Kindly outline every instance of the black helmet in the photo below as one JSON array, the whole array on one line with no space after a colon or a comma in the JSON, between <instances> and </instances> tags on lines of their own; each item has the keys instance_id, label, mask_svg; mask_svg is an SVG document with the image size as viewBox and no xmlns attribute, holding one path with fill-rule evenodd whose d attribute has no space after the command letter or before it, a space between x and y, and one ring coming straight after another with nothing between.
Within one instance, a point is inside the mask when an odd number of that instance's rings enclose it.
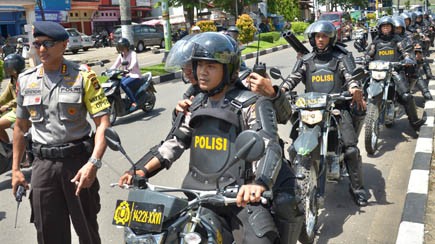
<instances>
[{"instance_id":1,"label":"black helmet","mask_svg":"<svg viewBox=\"0 0 435 244\"><path fill-rule=\"evenodd\" d=\"M232 32L239 33L239 29L235 26L230 26L227 30L227 32Z\"/></svg>"},{"instance_id":2,"label":"black helmet","mask_svg":"<svg viewBox=\"0 0 435 244\"><path fill-rule=\"evenodd\" d=\"M392 30L390 34L394 33L394 23L392 18L388 16L385 16L381 18L378 21L377 25L378 33L379 35L383 35L381 30L381 26L384 25L390 24L392 28Z\"/></svg>"},{"instance_id":3,"label":"black helmet","mask_svg":"<svg viewBox=\"0 0 435 244\"><path fill-rule=\"evenodd\" d=\"M17 73L15 74L19 74L24 70L25 66L25 61L23 57L21 55L17 54L9 54L9 55L5 57L3 65L3 67L7 75L11 76L14 70Z\"/></svg>"},{"instance_id":4,"label":"black helmet","mask_svg":"<svg viewBox=\"0 0 435 244\"><path fill-rule=\"evenodd\" d=\"M405 32L406 26L405 22L403 18L404 17L398 16L393 16L393 24L395 28L400 27L402 27L402 33L399 34L403 34Z\"/></svg>"},{"instance_id":5,"label":"black helmet","mask_svg":"<svg viewBox=\"0 0 435 244\"><path fill-rule=\"evenodd\" d=\"M117 51L120 52L120 49L123 48L128 48L126 49L130 50L130 43L128 39L124 38L120 38L117 43L116 46Z\"/></svg>"},{"instance_id":6,"label":"black helmet","mask_svg":"<svg viewBox=\"0 0 435 244\"><path fill-rule=\"evenodd\" d=\"M318 33L323 33L327 35L330 38L329 43L330 47L335 45L337 40L336 29L334 25L331 22L327 21L320 20L311 24L306 30L305 33L306 37L308 38L310 43L313 48L316 48L315 38L315 34Z\"/></svg>"},{"instance_id":7,"label":"black helmet","mask_svg":"<svg viewBox=\"0 0 435 244\"><path fill-rule=\"evenodd\" d=\"M240 67L240 63L241 53L235 40L224 34L213 32L205 32L196 35L189 40L194 43L192 58L192 63L195 79L199 80L196 73L197 67L198 60L208 60L220 63L224 65L224 79L216 88L211 91L206 91L212 95L218 93L223 89L225 85L233 83L237 80Z\"/></svg>"}]
</instances>

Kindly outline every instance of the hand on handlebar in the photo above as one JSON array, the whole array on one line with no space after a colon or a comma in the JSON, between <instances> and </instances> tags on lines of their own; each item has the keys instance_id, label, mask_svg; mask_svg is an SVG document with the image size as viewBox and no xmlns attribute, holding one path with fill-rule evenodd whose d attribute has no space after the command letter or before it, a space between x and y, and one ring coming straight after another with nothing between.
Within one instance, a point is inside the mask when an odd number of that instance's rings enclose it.
<instances>
[{"instance_id":1,"label":"hand on handlebar","mask_svg":"<svg viewBox=\"0 0 435 244\"><path fill-rule=\"evenodd\" d=\"M352 106L355 102L357 104L357 108L361 110L366 110L367 105L366 104L363 97L363 93L361 89L354 87L356 88L353 88L349 89L349 91L352 95Z\"/></svg>"},{"instance_id":2,"label":"hand on handlebar","mask_svg":"<svg viewBox=\"0 0 435 244\"><path fill-rule=\"evenodd\" d=\"M236 202L238 207L245 207L248 203L253 202L260 202L261 200L261 196L264 191L266 191L265 187L261 185L252 184L248 184L246 185L242 185L238 192Z\"/></svg>"},{"instance_id":3,"label":"hand on handlebar","mask_svg":"<svg viewBox=\"0 0 435 244\"><path fill-rule=\"evenodd\" d=\"M122 188L124 188L124 186L125 184L130 185L133 183L133 171L126 171L120 178L118 182L118 186ZM136 170L136 175L143 177L145 176L145 172L142 170Z\"/></svg>"}]
</instances>

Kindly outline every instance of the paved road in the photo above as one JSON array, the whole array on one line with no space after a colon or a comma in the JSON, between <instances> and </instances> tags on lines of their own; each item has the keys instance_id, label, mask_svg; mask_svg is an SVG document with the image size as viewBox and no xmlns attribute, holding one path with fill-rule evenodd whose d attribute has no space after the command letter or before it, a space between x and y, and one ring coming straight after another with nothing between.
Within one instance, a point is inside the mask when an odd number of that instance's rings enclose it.
<instances>
[{"instance_id":1,"label":"paved road","mask_svg":"<svg viewBox=\"0 0 435 244\"><path fill-rule=\"evenodd\" d=\"M348 191L348 180L346 179L336 184L328 184L325 209L321 214L319 221L320 227L316 243L394 243L400 221L416 139L416 135L411 129L405 116L397 121L393 128L384 130L381 135L382 140L379 153L373 157L367 156L363 149L364 145L360 138L359 146L362 150L364 178L366 186L370 193L369 207L358 208L352 201ZM179 81L157 84L157 102L154 111L148 114L137 112L129 116L120 119L114 127L121 136L122 142L127 151L134 160L139 159L147 150L165 137L171 122L171 113L173 106L187 87ZM98 174L101 186L100 192L102 208L99 215L100 231L103 243L121 243L123 230L111 225L116 199L126 199L127 191L114 188L110 188L109 184L116 181L122 173L130 167L125 159L118 153L108 149L103 160L103 165ZM29 223L30 210L28 201L23 201L20 210L17 230L13 228L16 206L12 198L10 186L10 173L0 175L0 228L2 232L0 236L0 243L36 243L35 232L33 225ZM153 178L150 182L172 186L179 186L187 169L188 153L185 153L172 167L170 171L165 171ZM293 50L286 49L261 57L261 61L266 62L269 68L273 66L279 67L284 75L289 74L295 62L295 54ZM290 124L279 127L280 134L289 145L289 136ZM248 67L253 65L253 60L247 60ZM25 170L27 176L30 176L30 170ZM422 100L418 98L419 105ZM97 49L101 51L107 49ZM73 243L78 243L76 239Z\"/></svg>"}]
</instances>

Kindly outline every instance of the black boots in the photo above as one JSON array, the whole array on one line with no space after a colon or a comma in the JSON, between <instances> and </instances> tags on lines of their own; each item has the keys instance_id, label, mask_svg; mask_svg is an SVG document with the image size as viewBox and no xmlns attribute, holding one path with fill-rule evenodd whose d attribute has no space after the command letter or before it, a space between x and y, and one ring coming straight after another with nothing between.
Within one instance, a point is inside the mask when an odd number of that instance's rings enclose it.
<instances>
[{"instance_id":1,"label":"black boots","mask_svg":"<svg viewBox=\"0 0 435 244\"><path fill-rule=\"evenodd\" d=\"M349 190L350 192L353 198L353 199L358 206L367 206L368 204L367 194L365 189L362 187L356 190L353 189L351 185L349 188Z\"/></svg>"},{"instance_id":2,"label":"black boots","mask_svg":"<svg viewBox=\"0 0 435 244\"><path fill-rule=\"evenodd\" d=\"M424 79L418 79L416 83L417 88L421 91L423 96L425 100L425 101L432 100L433 100L432 96L428 88L428 86Z\"/></svg>"},{"instance_id":3,"label":"black boots","mask_svg":"<svg viewBox=\"0 0 435 244\"><path fill-rule=\"evenodd\" d=\"M363 186L362 165L361 157L359 153L359 149L355 146L350 146L345 149L345 160L348 171L351 184L350 185L350 192L355 202L359 206L366 206L368 203L367 195L365 190Z\"/></svg>"}]
</instances>

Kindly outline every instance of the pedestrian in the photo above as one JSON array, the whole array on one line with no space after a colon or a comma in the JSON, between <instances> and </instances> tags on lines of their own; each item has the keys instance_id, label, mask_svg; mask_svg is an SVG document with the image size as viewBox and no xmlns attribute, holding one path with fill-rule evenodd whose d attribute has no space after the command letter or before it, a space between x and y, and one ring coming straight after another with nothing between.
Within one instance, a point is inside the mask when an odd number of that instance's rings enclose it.
<instances>
[{"instance_id":1,"label":"pedestrian","mask_svg":"<svg viewBox=\"0 0 435 244\"><path fill-rule=\"evenodd\" d=\"M118 69L121 65L129 73L121 79L121 86L124 91L128 97L130 101L130 106L129 110L134 112L137 108L137 100L132 89L131 88L136 82L140 82L141 75L137 58L137 53L132 49L129 41L125 38L121 38L116 44L116 48L119 54L116 60L110 69ZM126 61L126 65L122 64Z\"/></svg>"},{"instance_id":2,"label":"pedestrian","mask_svg":"<svg viewBox=\"0 0 435 244\"><path fill-rule=\"evenodd\" d=\"M193 28L192 26L191 33L193 34L197 34L201 33L201 28L198 26L194 26Z\"/></svg>"},{"instance_id":3,"label":"pedestrian","mask_svg":"<svg viewBox=\"0 0 435 244\"><path fill-rule=\"evenodd\" d=\"M282 163L282 149L279 143L277 131L277 124L272 102L269 98L261 97L236 84L240 65L240 54L237 43L231 38L221 33L206 32L192 37L191 41L195 43L191 60L195 77L202 92L196 95L180 127L157 149L151 152L154 156L149 161L137 166L137 174L141 176L150 177L157 171L163 168L169 169L171 165L186 149L190 148L191 158L189 165L189 172L183 180L183 189L215 190L217 180L223 186L240 186L237 196L237 206L232 205L223 207L204 207L223 218L227 223L231 223L227 230L231 232L236 243L275 243L278 237L278 228L286 231L279 230L279 234L282 239L281 243L296 243L302 224L302 216L298 209L295 194L294 176L287 163ZM241 160L227 170L222 171L234 155L233 144L238 134L245 130L256 130L267 142L264 155L258 162L246 162ZM273 211L279 218L273 219L269 207L257 203L260 199L261 193L269 189L274 189L278 185L285 185L285 189L275 191ZM226 147L206 147L194 142L199 138L212 141L224 140ZM132 172L127 172L119 179L119 185L132 184Z\"/></svg>"},{"instance_id":4,"label":"pedestrian","mask_svg":"<svg viewBox=\"0 0 435 244\"><path fill-rule=\"evenodd\" d=\"M31 119L32 125L30 131L32 138L34 159L31 180L30 202L31 206L31 220L36 228L38 243L71 243L70 220L72 223L81 243L89 243L96 244L101 243L98 231L97 215L100 210L99 183L96 176L98 170L101 166L101 160L106 147L104 132L109 125L109 109L110 105L100 85L95 73L88 68L84 68L75 63L64 59L63 55L68 42L68 35L64 28L58 23L46 21L34 22L33 28L34 46L42 64L26 71L20 75L17 87L17 99L16 122L14 127L13 146L12 187L14 195L19 185L30 188L19 167L24 151L24 134L27 130L27 120ZM96 126L95 134L91 134L92 127L87 119L88 112Z\"/></svg>"}]
</instances>

